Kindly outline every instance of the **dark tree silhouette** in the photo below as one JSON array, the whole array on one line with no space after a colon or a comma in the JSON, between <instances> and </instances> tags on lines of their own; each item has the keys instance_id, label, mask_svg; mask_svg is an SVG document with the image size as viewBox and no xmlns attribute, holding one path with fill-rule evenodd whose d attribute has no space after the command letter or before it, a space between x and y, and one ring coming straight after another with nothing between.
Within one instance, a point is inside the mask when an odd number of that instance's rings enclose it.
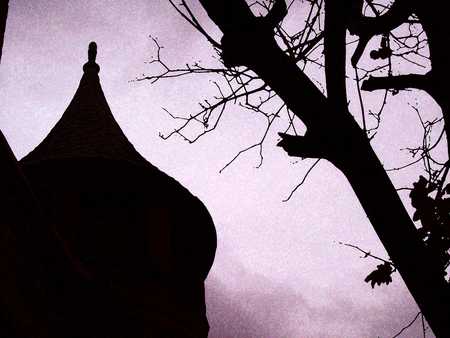
<instances>
[{"instance_id":1,"label":"dark tree silhouette","mask_svg":"<svg viewBox=\"0 0 450 338\"><path fill-rule=\"evenodd\" d=\"M178 4L171 2L180 14L205 36L221 56L225 69L205 68L198 64L181 68L169 68L161 58L158 41L158 57L153 61L165 67L163 73L140 78L153 81L196 73L215 73L223 76L232 89L228 95L218 86L219 94L214 104L207 101L201 104L201 112L186 117L172 116L183 121L182 125L164 138L179 134L188 142L193 142L216 127L228 103L240 101L245 108L262 113L267 117L268 128L284 108L291 122L288 129L290 133L280 133L281 141L277 144L291 156L327 160L346 176L395 267L399 272L433 331L437 337L450 337L450 291L444 276L441 254L426 244L407 212L387 174L371 146L365 119L361 128L348 109L346 90L346 70L347 32L359 35L359 42L351 61L355 68L368 42L373 35L384 34L379 50L371 52L371 58L388 60L388 78L369 77L371 71L366 71L362 90L418 88L427 90L441 106L446 127L448 119L445 85L447 80L444 48L449 35L445 23L445 15L427 2L397 0L385 14L379 12L371 0L366 4L374 10L374 17L363 16L363 0L332 1L310 1L311 8L305 28L296 34L288 34L280 25L294 1L275 0L252 2L253 6L259 6L267 10L267 15L255 16L246 0L199 0L209 17L223 33L220 43L214 40L202 26L185 1ZM417 24L422 24L429 42L432 71L424 75L413 74L392 76L390 59L394 52L389 43L389 31L402 23ZM321 61L310 56L322 42L325 61L326 96L299 67L299 62L309 61L316 64ZM367 280L374 284L388 283L392 269L390 263L381 265ZM194 122L204 126L204 130L193 139L182 132ZM264 105L274 97L281 98L281 108L274 113L267 113ZM442 186L446 176L446 170L442 168L435 172L427 167L434 181L439 175ZM293 120L299 118L308 130L302 135L298 135ZM421 157L430 160L430 145L426 144L415 152L422 151ZM419 55L425 43L411 33L410 37L417 38L415 54ZM319 18L324 3L324 29L315 30L316 25L322 26ZM262 146L266 133L261 141L243 151ZM251 95L258 93L259 102L252 104ZM396 54L405 59L399 46ZM430 125L424 125L424 129L429 132ZM401 38L397 38L397 44L402 43Z\"/></svg>"},{"instance_id":2,"label":"dark tree silhouette","mask_svg":"<svg viewBox=\"0 0 450 338\"><path fill-rule=\"evenodd\" d=\"M4 36L6 25L7 16L8 10L9 0L5 0L0 3L0 62L1 60L3 46Z\"/></svg>"}]
</instances>

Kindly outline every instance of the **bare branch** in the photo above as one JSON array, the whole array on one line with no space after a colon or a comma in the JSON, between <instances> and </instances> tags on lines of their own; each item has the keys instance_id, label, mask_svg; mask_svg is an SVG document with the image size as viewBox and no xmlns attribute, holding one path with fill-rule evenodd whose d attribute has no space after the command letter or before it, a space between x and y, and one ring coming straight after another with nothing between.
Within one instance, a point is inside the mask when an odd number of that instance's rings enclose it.
<instances>
[{"instance_id":1,"label":"bare branch","mask_svg":"<svg viewBox=\"0 0 450 338\"><path fill-rule=\"evenodd\" d=\"M184 7L187 12L187 14L182 11L174 2L173 0L169 0L170 3L179 14L188 22L208 40L213 46L214 47L218 49L222 49L220 43L216 42L203 28L198 21L188 5L187 4L185 0L182 0L179 6Z\"/></svg>"},{"instance_id":2,"label":"bare branch","mask_svg":"<svg viewBox=\"0 0 450 338\"><path fill-rule=\"evenodd\" d=\"M405 331L409 328L414 324L421 314L421 312L418 312L412 320L411 322L410 322L405 326L396 334L393 336L391 337L394 338L400 337L403 333Z\"/></svg>"},{"instance_id":3,"label":"bare branch","mask_svg":"<svg viewBox=\"0 0 450 338\"><path fill-rule=\"evenodd\" d=\"M287 198L282 201L285 202L286 202L290 200L294 194L306 181L310 174L314 168L320 161L322 159L318 159L314 161L314 162L306 172L302 179L294 188L290 193Z\"/></svg>"},{"instance_id":4,"label":"bare branch","mask_svg":"<svg viewBox=\"0 0 450 338\"><path fill-rule=\"evenodd\" d=\"M369 257L390 265L394 268L394 272L396 269L396 268L392 261L384 259L378 256L374 255L369 251L367 251L363 249L356 245L350 244L351 243L338 242L338 244L346 246L354 249L364 254L364 256L359 257L361 258L365 258Z\"/></svg>"}]
</instances>

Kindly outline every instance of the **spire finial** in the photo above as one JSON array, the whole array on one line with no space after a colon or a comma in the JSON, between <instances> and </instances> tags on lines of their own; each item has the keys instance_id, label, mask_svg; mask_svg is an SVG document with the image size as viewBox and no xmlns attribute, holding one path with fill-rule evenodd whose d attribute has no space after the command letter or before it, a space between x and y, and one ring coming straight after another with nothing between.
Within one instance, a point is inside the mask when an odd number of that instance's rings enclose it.
<instances>
[{"instance_id":1,"label":"spire finial","mask_svg":"<svg viewBox=\"0 0 450 338\"><path fill-rule=\"evenodd\" d=\"M94 42L90 42L88 50L88 59L89 63L95 63L96 59L97 51L97 46L96 42L92 41Z\"/></svg>"},{"instance_id":2,"label":"spire finial","mask_svg":"<svg viewBox=\"0 0 450 338\"><path fill-rule=\"evenodd\" d=\"M92 41L89 45L88 52L88 61L83 67L84 74L85 73L89 73L93 72L94 74L98 74L100 68L96 62L97 49L97 45L96 42Z\"/></svg>"}]
</instances>

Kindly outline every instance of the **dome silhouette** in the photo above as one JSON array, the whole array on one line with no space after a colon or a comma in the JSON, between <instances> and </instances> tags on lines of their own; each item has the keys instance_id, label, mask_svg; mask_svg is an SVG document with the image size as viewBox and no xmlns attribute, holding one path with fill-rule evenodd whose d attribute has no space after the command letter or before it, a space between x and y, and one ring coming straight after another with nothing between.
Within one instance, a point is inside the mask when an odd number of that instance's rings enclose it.
<instances>
[{"instance_id":1,"label":"dome silhouette","mask_svg":"<svg viewBox=\"0 0 450 338\"><path fill-rule=\"evenodd\" d=\"M113 117L100 84L99 75L100 68L96 62L97 45L91 42L80 84L71 102L58 122L41 143L19 162L44 212L46 218L64 250L64 258L49 251L45 256L43 277L47 290L47 299L52 329L57 337L207 337L208 329L204 293L204 281L213 263L216 247L216 234L213 222L204 204L178 182L151 164L139 154L124 134Z\"/></svg>"}]
</instances>

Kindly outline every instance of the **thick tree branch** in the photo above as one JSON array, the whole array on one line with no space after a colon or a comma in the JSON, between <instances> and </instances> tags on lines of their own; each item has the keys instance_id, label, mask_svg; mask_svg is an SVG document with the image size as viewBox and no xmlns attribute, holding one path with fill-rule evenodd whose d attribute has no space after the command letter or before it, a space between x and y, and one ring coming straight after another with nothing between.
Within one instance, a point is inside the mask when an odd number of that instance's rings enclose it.
<instances>
[{"instance_id":1,"label":"thick tree branch","mask_svg":"<svg viewBox=\"0 0 450 338\"><path fill-rule=\"evenodd\" d=\"M388 33L403 23L407 22L408 18L413 13L413 8L408 0L395 0L390 9L385 14L379 15L373 5L371 7L375 14L375 17L367 17L362 15L363 0L357 0L351 7L351 19L348 23L348 29L351 34L359 36L359 41L351 60L353 66L355 67L363 53L368 43L373 36Z\"/></svg>"},{"instance_id":2,"label":"thick tree branch","mask_svg":"<svg viewBox=\"0 0 450 338\"><path fill-rule=\"evenodd\" d=\"M247 17L236 13L236 17L240 18L239 25L243 25L247 28L240 30L231 30L225 25L224 35L221 41L223 51L222 56L224 63L227 67L238 66L247 66L259 75L283 100L289 109L301 119L307 127L316 126L323 126L326 121L324 114L326 102L323 94L314 84L279 47L274 38L273 30L268 27L260 20L255 20L255 17ZM233 16L233 13L227 12L222 14L220 23L233 21L231 17L226 19L227 14ZM217 2L210 0L202 0L202 3L214 4ZM242 2L240 0L230 0L230 4ZM289 80L282 74L289 74ZM269 61L270 67L266 66Z\"/></svg>"},{"instance_id":3,"label":"thick tree branch","mask_svg":"<svg viewBox=\"0 0 450 338\"><path fill-rule=\"evenodd\" d=\"M361 15L360 20L352 20L348 30L353 34L360 35L368 35L372 36L387 33L396 28L407 21L409 16L412 14L414 9L411 5L411 1L405 0L395 0L389 10L385 13L381 15L377 15L374 17L366 17Z\"/></svg>"},{"instance_id":4,"label":"thick tree branch","mask_svg":"<svg viewBox=\"0 0 450 338\"><path fill-rule=\"evenodd\" d=\"M326 157L326 151L322 148L322 144L317 140L310 137L308 131L304 136L294 135L290 135L283 133L278 133L282 139L276 145L280 147L287 152L289 156L299 157L304 158L322 158Z\"/></svg>"},{"instance_id":5,"label":"thick tree branch","mask_svg":"<svg viewBox=\"0 0 450 338\"><path fill-rule=\"evenodd\" d=\"M199 0L202 5L211 19L219 28L224 33L234 31L238 31L246 26L255 19L255 18L245 0Z\"/></svg>"},{"instance_id":6,"label":"thick tree branch","mask_svg":"<svg viewBox=\"0 0 450 338\"><path fill-rule=\"evenodd\" d=\"M274 28L284 19L288 12L287 10L287 6L285 0L274 0L274 2L273 6L266 16L265 15L264 20L268 26Z\"/></svg>"},{"instance_id":7,"label":"thick tree branch","mask_svg":"<svg viewBox=\"0 0 450 338\"><path fill-rule=\"evenodd\" d=\"M362 83L361 89L365 91L371 91L383 89L387 89L402 90L409 88L422 89L420 90L430 91L430 79L428 75L408 74L407 75L391 76L385 77L381 77L369 76L369 78Z\"/></svg>"}]
</instances>

